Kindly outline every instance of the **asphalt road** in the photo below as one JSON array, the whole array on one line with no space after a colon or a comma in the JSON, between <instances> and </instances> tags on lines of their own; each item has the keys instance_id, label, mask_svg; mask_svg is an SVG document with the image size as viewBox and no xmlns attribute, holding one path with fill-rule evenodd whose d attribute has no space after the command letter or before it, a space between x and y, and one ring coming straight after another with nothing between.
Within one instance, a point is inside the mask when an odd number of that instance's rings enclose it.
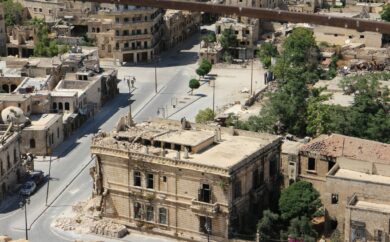
<instances>
[{"instance_id":1,"label":"asphalt road","mask_svg":"<svg viewBox=\"0 0 390 242\"><path fill-rule=\"evenodd\" d=\"M86 199L91 195L92 187L92 180L89 174L89 169L93 164L90 152L91 136L99 130L111 131L119 118L127 113L129 109L128 103L129 93L127 84L123 81L119 83L120 94L116 98L108 102L94 118L89 120L53 152L53 156L60 158L53 159L51 171L50 189L48 202L48 206L45 205L46 193L46 183L31 197L31 202L27 207L29 234L30 241L51 241L98 240L110 241L108 239L90 235L82 235L70 233L64 233L53 228L52 224L56 217L65 211L71 209L72 204ZM198 44L198 37L195 36L176 48L163 54L157 68L159 93L155 95L154 82L154 64L132 67L118 67L118 74L119 78L129 75L136 76L135 89L131 90L132 94L132 105L133 115L138 122L157 116L157 109L170 104L171 98L184 93L188 91L188 80L196 75L194 71L196 67ZM11 197L0 206L0 235L9 235L15 239L24 237L24 211L19 208L20 199L16 195ZM124 238L125 241L164 241L164 239L132 234ZM45 162L36 162L35 169L40 169L47 173L48 167L47 156ZM192 112L197 112L196 107Z\"/></svg>"}]
</instances>

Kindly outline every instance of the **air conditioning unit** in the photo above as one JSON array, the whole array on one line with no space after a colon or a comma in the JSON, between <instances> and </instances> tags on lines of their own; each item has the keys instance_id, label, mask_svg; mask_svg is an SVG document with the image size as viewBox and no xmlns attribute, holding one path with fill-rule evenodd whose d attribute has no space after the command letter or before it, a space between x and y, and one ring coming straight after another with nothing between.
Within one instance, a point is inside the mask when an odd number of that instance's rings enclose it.
<instances>
[{"instance_id":1,"label":"air conditioning unit","mask_svg":"<svg viewBox=\"0 0 390 242\"><path fill-rule=\"evenodd\" d=\"M295 182L297 178L298 174L298 163L295 161L289 161L288 169L288 173L289 181L293 180Z\"/></svg>"}]
</instances>

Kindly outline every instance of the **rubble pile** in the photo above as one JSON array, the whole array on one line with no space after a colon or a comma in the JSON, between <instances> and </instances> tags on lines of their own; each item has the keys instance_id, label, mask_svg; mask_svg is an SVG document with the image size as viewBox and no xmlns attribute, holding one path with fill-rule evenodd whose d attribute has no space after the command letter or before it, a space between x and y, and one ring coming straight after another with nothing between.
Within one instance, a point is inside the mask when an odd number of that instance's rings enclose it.
<instances>
[{"instance_id":1,"label":"rubble pile","mask_svg":"<svg viewBox=\"0 0 390 242\"><path fill-rule=\"evenodd\" d=\"M127 228L123 225L117 224L112 220L104 218L100 220L99 216L95 216L96 199L91 199L86 202L82 202L75 204L72 208L72 214L67 217L58 217L54 224L55 227L64 231L73 231L77 233L83 234L92 233L104 236L112 237L117 238L121 238L125 236L128 232Z\"/></svg>"},{"instance_id":2,"label":"rubble pile","mask_svg":"<svg viewBox=\"0 0 390 242\"><path fill-rule=\"evenodd\" d=\"M117 238L121 238L125 236L128 232L127 228L123 225L121 225L117 224L112 221L107 219L102 219L104 220L96 221L91 227L91 232L96 234Z\"/></svg>"}]
</instances>

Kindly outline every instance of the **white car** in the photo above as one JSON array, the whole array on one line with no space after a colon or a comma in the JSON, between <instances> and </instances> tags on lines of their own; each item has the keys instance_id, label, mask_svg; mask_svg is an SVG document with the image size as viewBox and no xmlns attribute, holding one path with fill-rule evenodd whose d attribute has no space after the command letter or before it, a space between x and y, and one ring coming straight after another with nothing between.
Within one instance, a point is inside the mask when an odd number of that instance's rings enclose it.
<instances>
[{"instance_id":1,"label":"white car","mask_svg":"<svg viewBox=\"0 0 390 242\"><path fill-rule=\"evenodd\" d=\"M29 196L34 193L35 189L36 189L36 185L35 182L31 181L26 181L28 182L24 183L20 191L20 194L25 196Z\"/></svg>"}]
</instances>

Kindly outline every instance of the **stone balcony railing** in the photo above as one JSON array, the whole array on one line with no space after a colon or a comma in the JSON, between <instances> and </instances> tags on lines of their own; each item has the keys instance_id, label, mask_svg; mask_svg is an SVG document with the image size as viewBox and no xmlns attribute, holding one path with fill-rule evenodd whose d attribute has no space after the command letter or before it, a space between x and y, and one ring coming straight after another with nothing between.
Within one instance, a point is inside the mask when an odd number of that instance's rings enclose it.
<instances>
[{"instance_id":1,"label":"stone balcony railing","mask_svg":"<svg viewBox=\"0 0 390 242\"><path fill-rule=\"evenodd\" d=\"M220 212L220 204L218 203L208 203L196 200L197 199L193 199L191 202L190 208L195 212L200 214L204 214L210 216L210 215L214 215Z\"/></svg>"}]
</instances>

